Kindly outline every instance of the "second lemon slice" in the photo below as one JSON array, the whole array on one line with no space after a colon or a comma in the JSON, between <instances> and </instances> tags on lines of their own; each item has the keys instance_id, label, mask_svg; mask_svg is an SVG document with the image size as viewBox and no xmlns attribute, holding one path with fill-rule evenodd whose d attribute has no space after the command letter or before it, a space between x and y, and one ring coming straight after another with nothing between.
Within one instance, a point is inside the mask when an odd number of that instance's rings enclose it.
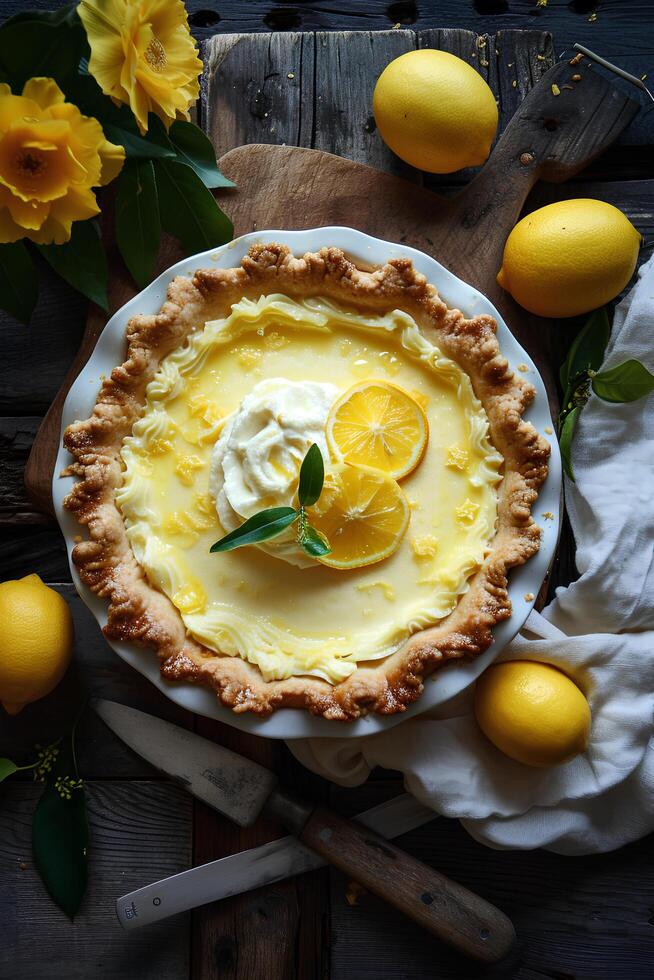
<instances>
[{"instance_id":1,"label":"second lemon slice","mask_svg":"<svg viewBox=\"0 0 654 980\"><path fill-rule=\"evenodd\" d=\"M327 538L332 551L319 561L334 568L350 569L374 563L388 557L396 551L407 529L410 518L409 504L402 490L394 479L374 469L345 465L334 466L326 475L323 491L316 505L310 511L310 523Z\"/></svg>"},{"instance_id":2,"label":"second lemon slice","mask_svg":"<svg viewBox=\"0 0 654 980\"><path fill-rule=\"evenodd\" d=\"M399 480L410 473L420 462L428 440L428 421L422 407L401 387L385 381L367 381L353 385L332 405L327 422L326 431L330 449L337 460L352 464L371 467Z\"/></svg>"}]
</instances>

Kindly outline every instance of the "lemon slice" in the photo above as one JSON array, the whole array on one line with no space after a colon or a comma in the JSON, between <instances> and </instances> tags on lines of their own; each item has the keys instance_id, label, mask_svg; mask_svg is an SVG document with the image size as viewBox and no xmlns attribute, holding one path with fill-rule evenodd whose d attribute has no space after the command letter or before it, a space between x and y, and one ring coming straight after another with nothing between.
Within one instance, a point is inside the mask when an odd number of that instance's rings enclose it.
<instances>
[{"instance_id":1,"label":"lemon slice","mask_svg":"<svg viewBox=\"0 0 654 980\"><path fill-rule=\"evenodd\" d=\"M409 474L419 463L424 453L429 433L427 417L418 402L399 386L385 381L367 381L353 385L332 405L326 425L326 433L330 450L338 461L375 468L397 480Z\"/></svg>"},{"instance_id":2,"label":"lemon slice","mask_svg":"<svg viewBox=\"0 0 654 980\"><path fill-rule=\"evenodd\" d=\"M396 551L407 529L410 518L410 508L406 497L396 481L382 472L366 467L355 467L345 464L335 466L326 474L323 490L318 502L310 511L310 522L316 529L327 537L332 553L320 558L321 562L334 568L351 569L381 561Z\"/></svg>"}]
</instances>

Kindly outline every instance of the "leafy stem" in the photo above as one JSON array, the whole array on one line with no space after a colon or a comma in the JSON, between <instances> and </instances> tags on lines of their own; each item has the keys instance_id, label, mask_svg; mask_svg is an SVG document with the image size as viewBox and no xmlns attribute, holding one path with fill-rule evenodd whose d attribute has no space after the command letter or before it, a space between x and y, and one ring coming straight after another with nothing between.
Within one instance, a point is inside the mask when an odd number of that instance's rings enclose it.
<instances>
[{"instance_id":1,"label":"leafy stem","mask_svg":"<svg viewBox=\"0 0 654 980\"><path fill-rule=\"evenodd\" d=\"M276 537L297 522L297 542L310 557L319 558L331 552L327 538L310 524L306 509L314 505L321 495L324 483L324 462L320 448L314 443L310 447L305 456L300 468L298 490L298 507L277 507L265 509L252 516L239 527L214 543L210 549L211 553L225 552L247 545L255 544Z\"/></svg>"},{"instance_id":2,"label":"leafy stem","mask_svg":"<svg viewBox=\"0 0 654 980\"><path fill-rule=\"evenodd\" d=\"M607 309L603 308L593 312L575 339L561 368L559 378L564 391L563 407L558 420L558 433L564 471L571 481L575 480L572 464L571 450L574 431L582 410L592 393L609 403L625 403L635 401L654 390L654 377L639 360L631 359L606 370L600 370L610 335L611 325Z\"/></svg>"}]
</instances>

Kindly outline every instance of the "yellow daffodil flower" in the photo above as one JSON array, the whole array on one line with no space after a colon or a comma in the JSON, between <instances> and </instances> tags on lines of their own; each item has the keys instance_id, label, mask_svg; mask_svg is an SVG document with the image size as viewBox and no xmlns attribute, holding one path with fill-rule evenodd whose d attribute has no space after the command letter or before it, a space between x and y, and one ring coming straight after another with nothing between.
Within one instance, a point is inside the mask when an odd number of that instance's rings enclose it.
<instances>
[{"instance_id":1,"label":"yellow daffodil flower","mask_svg":"<svg viewBox=\"0 0 654 980\"><path fill-rule=\"evenodd\" d=\"M89 70L105 94L112 97L115 102L129 104L142 134L147 131L149 111L158 115L167 126L177 118L189 118L188 111L199 95L198 76L202 69L202 63L197 55L197 48L189 30L186 10L181 0L81 0L77 9L87 35L91 50Z\"/></svg>"},{"instance_id":2,"label":"yellow daffodil flower","mask_svg":"<svg viewBox=\"0 0 654 980\"><path fill-rule=\"evenodd\" d=\"M21 95L14 95L7 84L0 84L0 243L10 243L26 237L39 244L60 244L69 240L73 222L86 219L100 213L92 187L109 183L120 172L125 156L123 148L106 141L100 124L96 119L82 115L76 106L65 101L65 96L52 78L32 78L26 82Z\"/></svg>"}]
</instances>

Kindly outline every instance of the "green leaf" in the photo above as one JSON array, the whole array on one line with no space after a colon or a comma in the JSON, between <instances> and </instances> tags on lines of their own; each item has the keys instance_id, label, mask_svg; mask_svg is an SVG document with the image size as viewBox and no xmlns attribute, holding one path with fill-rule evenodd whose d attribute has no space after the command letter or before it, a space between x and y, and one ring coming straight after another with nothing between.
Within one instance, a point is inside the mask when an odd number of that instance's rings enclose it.
<instances>
[{"instance_id":1,"label":"green leaf","mask_svg":"<svg viewBox=\"0 0 654 980\"><path fill-rule=\"evenodd\" d=\"M131 132L123 127L112 122L104 122L103 127L106 138L112 142L123 146L127 158L148 159L154 159L169 158L174 159L175 153L172 148L167 148L146 138Z\"/></svg>"},{"instance_id":2,"label":"green leaf","mask_svg":"<svg viewBox=\"0 0 654 980\"><path fill-rule=\"evenodd\" d=\"M0 74L11 83L13 92L19 95L26 80L32 77L45 76L59 79L74 74L77 70L83 53L87 46L86 36L73 5L56 12L40 11L31 11L16 15L5 22L0 28Z\"/></svg>"},{"instance_id":3,"label":"green leaf","mask_svg":"<svg viewBox=\"0 0 654 980\"><path fill-rule=\"evenodd\" d=\"M89 843L89 836L84 789L75 782L66 790L60 790L62 778L75 779L75 769L69 742L67 751L62 752L54 769L49 776L33 817L32 826L32 846L35 865L50 895L61 909L73 920L79 909L87 886L87 854Z\"/></svg>"},{"instance_id":4,"label":"green leaf","mask_svg":"<svg viewBox=\"0 0 654 980\"><path fill-rule=\"evenodd\" d=\"M581 411L580 407L574 407L565 418L562 424L559 437L559 443L564 471L571 481L575 482L574 472L573 471L571 450L574 431Z\"/></svg>"},{"instance_id":5,"label":"green leaf","mask_svg":"<svg viewBox=\"0 0 654 980\"><path fill-rule=\"evenodd\" d=\"M179 162L160 159L155 161L155 168L162 225L169 233L179 239L189 255L226 243L233 237L233 227L231 221L221 210L210 192L191 168Z\"/></svg>"},{"instance_id":6,"label":"green leaf","mask_svg":"<svg viewBox=\"0 0 654 980\"><path fill-rule=\"evenodd\" d=\"M38 277L33 261L23 241L0 245L0 307L27 325L30 319L38 297Z\"/></svg>"},{"instance_id":7,"label":"green leaf","mask_svg":"<svg viewBox=\"0 0 654 980\"><path fill-rule=\"evenodd\" d=\"M70 241L60 245L38 245L38 250L58 275L79 292L106 311L108 310L107 287L107 266L106 257L95 224L91 219L73 223Z\"/></svg>"},{"instance_id":8,"label":"green leaf","mask_svg":"<svg viewBox=\"0 0 654 980\"><path fill-rule=\"evenodd\" d=\"M148 160L129 160L125 164L118 179L118 190L116 208L116 233L119 250L132 276L139 287L144 288L152 278L160 242L160 223L157 191L153 163Z\"/></svg>"},{"instance_id":9,"label":"green leaf","mask_svg":"<svg viewBox=\"0 0 654 980\"><path fill-rule=\"evenodd\" d=\"M584 326L577 335L571 346L566 359L560 370L560 383L567 397L569 387L576 377L589 370L598 370L601 366L610 334L611 326L606 308L602 307L591 314Z\"/></svg>"},{"instance_id":10,"label":"green leaf","mask_svg":"<svg viewBox=\"0 0 654 980\"><path fill-rule=\"evenodd\" d=\"M319 558L332 552L326 536L308 524L304 524L299 541L304 551L313 557Z\"/></svg>"},{"instance_id":11,"label":"green leaf","mask_svg":"<svg viewBox=\"0 0 654 980\"><path fill-rule=\"evenodd\" d=\"M14 773L20 769L14 762L7 758L0 758L0 782L3 781Z\"/></svg>"},{"instance_id":12,"label":"green leaf","mask_svg":"<svg viewBox=\"0 0 654 980\"><path fill-rule=\"evenodd\" d=\"M247 520L244 524L215 543L210 549L211 553L229 551L243 546L257 543L275 537L297 520L300 513L291 507L277 507L263 510Z\"/></svg>"},{"instance_id":13,"label":"green leaf","mask_svg":"<svg viewBox=\"0 0 654 980\"><path fill-rule=\"evenodd\" d=\"M319 498L322 491L324 480L324 463L320 448L314 443L310 447L305 456L300 469L298 495L299 504L303 507L313 506Z\"/></svg>"},{"instance_id":14,"label":"green leaf","mask_svg":"<svg viewBox=\"0 0 654 980\"><path fill-rule=\"evenodd\" d=\"M622 403L635 401L654 391L654 377L639 360L630 359L612 368L597 374L591 379L591 385L595 394L607 402Z\"/></svg>"},{"instance_id":15,"label":"green leaf","mask_svg":"<svg viewBox=\"0 0 654 980\"><path fill-rule=\"evenodd\" d=\"M200 128L190 122L179 120L172 123L168 135L169 139L176 151L178 160L186 164L192 168L208 188L225 187L233 187L235 184L218 171L214 148L210 140Z\"/></svg>"}]
</instances>

